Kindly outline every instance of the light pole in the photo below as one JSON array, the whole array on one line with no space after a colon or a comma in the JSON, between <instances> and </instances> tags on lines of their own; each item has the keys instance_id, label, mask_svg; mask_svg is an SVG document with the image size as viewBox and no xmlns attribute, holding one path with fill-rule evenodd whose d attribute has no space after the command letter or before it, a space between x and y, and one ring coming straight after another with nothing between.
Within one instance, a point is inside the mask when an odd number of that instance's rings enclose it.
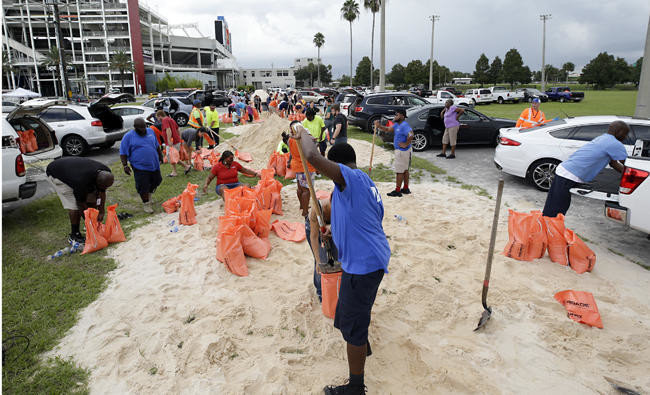
<instances>
[{"instance_id":1,"label":"light pole","mask_svg":"<svg viewBox=\"0 0 650 395\"><path fill-rule=\"evenodd\" d=\"M380 6L381 4L380 25L380 65L379 88L379 92L385 92L385 76L386 72L385 67L385 12L386 0L382 0Z\"/></svg>"},{"instance_id":2,"label":"light pole","mask_svg":"<svg viewBox=\"0 0 650 395\"><path fill-rule=\"evenodd\" d=\"M429 78L429 86L428 88L431 92L433 89L433 58L434 42L434 38L435 20L439 20L439 16L434 14L434 15L429 16L429 18L432 22L432 29L431 46L430 57Z\"/></svg>"},{"instance_id":3,"label":"light pole","mask_svg":"<svg viewBox=\"0 0 650 395\"><path fill-rule=\"evenodd\" d=\"M541 85L541 91L544 92L545 90L546 85L545 74L545 45L546 25L546 21L550 19L551 19L551 14L541 14L539 19L543 21L543 32L542 55L542 67L541 74L542 78Z\"/></svg>"},{"instance_id":4,"label":"light pole","mask_svg":"<svg viewBox=\"0 0 650 395\"><path fill-rule=\"evenodd\" d=\"M650 19L649 17L648 27L645 44L644 54L638 90L635 114L636 117L650 117Z\"/></svg>"},{"instance_id":5,"label":"light pole","mask_svg":"<svg viewBox=\"0 0 650 395\"><path fill-rule=\"evenodd\" d=\"M53 9L55 24L55 31L57 39L58 46L59 60L60 74L62 83L63 95L66 99L69 99L69 92L70 86L67 74L67 67L64 54L65 55L63 47L63 38L61 33L59 12L57 0L47 0L46 4L52 5Z\"/></svg>"}]
</instances>

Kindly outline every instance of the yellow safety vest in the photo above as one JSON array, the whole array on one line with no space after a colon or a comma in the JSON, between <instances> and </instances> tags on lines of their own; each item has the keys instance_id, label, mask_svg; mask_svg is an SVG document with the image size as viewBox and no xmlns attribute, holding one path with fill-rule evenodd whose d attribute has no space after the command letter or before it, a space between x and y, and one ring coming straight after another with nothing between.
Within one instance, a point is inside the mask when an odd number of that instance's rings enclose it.
<instances>
[{"instance_id":1,"label":"yellow safety vest","mask_svg":"<svg viewBox=\"0 0 650 395\"><path fill-rule=\"evenodd\" d=\"M193 107L190 116L188 123L188 125L192 127L197 129L203 127L204 125L204 117L201 111L197 107ZM200 124L198 121L196 117L195 113L198 113L200 118Z\"/></svg>"}]
</instances>

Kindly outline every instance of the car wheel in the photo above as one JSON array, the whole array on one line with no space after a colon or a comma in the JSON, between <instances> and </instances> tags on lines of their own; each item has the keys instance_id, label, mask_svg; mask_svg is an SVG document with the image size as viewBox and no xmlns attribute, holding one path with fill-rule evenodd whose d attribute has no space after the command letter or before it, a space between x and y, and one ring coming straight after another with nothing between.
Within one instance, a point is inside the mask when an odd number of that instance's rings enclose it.
<instances>
[{"instance_id":1,"label":"car wheel","mask_svg":"<svg viewBox=\"0 0 650 395\"><path fill-rule=\"evenodd\" d=\"M472 106L476 106L476 104L477 104L475 99L472 99Z\"/></svg>"},{"instance_id":2,"label":"car wheel","mask_svg":"<svg viewBox=\"0 0 650 395\"><path fill-rule=\"evenodd\" d=\"M183 126L187 125L188 121L188 119L187 115L183 114L177 114L174 118L174 119L178 125L179 126Z\"/></svg>"},{"instance_id":3,"label":"car wheel","mask_svg":"<svg viewBox=\"0 0 650 395\"><path fill-rule=\"evenodd\" d=\"M503 104L504 103L504 99L502 97L498 97L497 101L499 104Z\"/></svg>"},{"instance_id":4,"label":"car wheel","mask_svg":"<svg viewBox=\"0 0 650 395\"><path fill-rule=\"evenodd\" d=\"M373 131L374 122L378 120L380 120L380 116L376 116L369 118L368 122L366 126L366 131L370 133L374 132Z\"/></svg>"},{"instance_id":5,"label":"car wheel","mask_svg":"<svg viewBox=\"0 0 650 395\"><path fill-rule=\"evenodd\" d=\"M527 100L530 104L531 103L533 98L531 97L533 96L529 96Z\"/></svg>"},{"instance_id":6,"label":"car wheel","mask_svg":"<svg viewBox=\"0 0 650 395\"><path fill-rule=\"evenodd\" d=\"M71 156L82 156L86 153L88 149L88 145L84 139L79 136L75 135L71 135L64 138L62 144L62 149L66 155Z\"/></svg>"},{"instance_id":7,"label":"car wheel","mask_svg":"<svg viewBox=\"0 0 650 395\"><path fill-rule=\"evenodd\" d=\"M414 132L414 136L411 143L414 151L419 152L423 151L427 149L430 143L428 136L422 131L418 131L420 130Z\"/></svg>"},{"instance_id":8,"label":"car wheel","mask_svg":"<svg viewBox=\"0 0 650 395\"><path fill-rule=\"evenodd\" d=\"M564 97L560 97L559 101L562 103L566 102L565 101L565 98Z\"/></svg>"},{"instance_id":9,"label":"car wheel","mask_svg":"<svg viewBox=\"0 0 650 395\"><path fill-rule=\"evenodd\" d=\"M555 175L555 171L560 161L553 159L542 159L533 163L528 170L527 174L527 178L538 190L546 192L550 189L551 183Z\"/></svg>"}]
</instances>

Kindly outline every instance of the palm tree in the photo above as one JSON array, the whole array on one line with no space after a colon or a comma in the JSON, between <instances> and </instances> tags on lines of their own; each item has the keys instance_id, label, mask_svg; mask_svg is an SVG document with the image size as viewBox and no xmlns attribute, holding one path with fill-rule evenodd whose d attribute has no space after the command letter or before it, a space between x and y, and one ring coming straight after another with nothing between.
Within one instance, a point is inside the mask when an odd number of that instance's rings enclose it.
<instances>
[{"instance_id":1,"label":"palm tree","mask_svg":"<svg viewBox=\"0 0 650 395\"><path fill-rule=\"evenodd\" d=\"M122 50L114 51L110 59L109 66L109 70L119 70L120 75L121 87L122 92L124 93L124 75L125 71L133 72L134 68L134 64L131 60L131 56Z\"/></svg>"},{"instance_id":2,"label":"palm tree","mask_svg":"<svg viewBox=\"0 0 650 395\"><path fill-rule=\"evenodd\" d=\"M364 0L364 8L369 10L372 12L373 18L372 26L371 45L370 70L370 88L373 89L373 73L374 69L373 65L374 59L374 41L375 19L375 14L380 10L381 4L381 0Z\"/></svg>"},{"instance_id":3,"label":"palm tree","mask_svg":"<svg viewBox=\"0 0 650 395\"><path fill-rule=\"evenodd\" d=\"M320 32L317 32L314 37L313 41L314 45L318 48L318 60L317 64L318 70L318 86L321 87L320 74L320 48L324 45L325 41L324 35Z\"/></svg>"},{"instance_id":4,"label":"palm tree","mask_svg":"<svg viewBox=\"0 0 650 395\"><path fill-rule=\"evenodd\" d=\"M358 18L360 14L359 8L359 4L354 0L345 0L345 1L341 9L341 14L342 18L349 22L350 26L350 85L352 85L352 69L353 65L352 60L352 22Z\"/></svg>"},{"instance_id":5,"label":"palm tree","mask_svg":"<svg viewBox=\"0 0 650 395\"><path fill-rule=\"evenodd\" d=\"M55 96L58 96L58 86L57 82L56 75L59 74L60 60L58 47L54 46L49 49L45 54L45 58L41 62L41 66L46 67L52 73L53 83L55 91ZM67 64L68 64L70 56L64 52L64 56ZM58 78L60 82L63 78ZM64 88L61 88L62 93Z\"/></svg>"}]
</instances>

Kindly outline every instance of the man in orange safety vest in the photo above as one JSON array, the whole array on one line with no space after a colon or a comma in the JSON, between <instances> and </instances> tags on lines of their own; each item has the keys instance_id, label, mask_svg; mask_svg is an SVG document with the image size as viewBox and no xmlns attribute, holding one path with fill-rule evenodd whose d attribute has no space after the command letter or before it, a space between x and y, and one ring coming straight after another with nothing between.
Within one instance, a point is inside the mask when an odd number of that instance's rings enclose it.
<instances>
[{"instance_id":1,"label":"man in orange safety vest","mask_svg":"<svg viewBox=\"0 0 650 395\"><path fill-rule=\"evenodd\" d=\"M540 99L536 97L532 99L530 108L523 110L516 124L516 127L528 128L540 125L546 122L544 113L540 109Z\"/></svg>"}]
</instances>

